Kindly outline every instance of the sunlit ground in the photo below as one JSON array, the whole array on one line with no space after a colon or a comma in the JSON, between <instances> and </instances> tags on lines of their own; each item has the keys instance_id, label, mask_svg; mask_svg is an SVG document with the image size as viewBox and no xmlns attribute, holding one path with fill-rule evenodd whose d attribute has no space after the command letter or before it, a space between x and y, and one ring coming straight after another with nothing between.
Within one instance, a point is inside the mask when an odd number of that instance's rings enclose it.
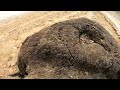
<instances>
[{"instance_id":1,"label":"sunlit ground","mask_svg":"<svg viewBox=\"0 0 120 90\"><path fill-rule=\"evenodd\" d=\"M11 16L16 15L14 16L19 15L27 12L29 11L0 11L0 20L2 20Z\"/></svg>"}]
</instances>

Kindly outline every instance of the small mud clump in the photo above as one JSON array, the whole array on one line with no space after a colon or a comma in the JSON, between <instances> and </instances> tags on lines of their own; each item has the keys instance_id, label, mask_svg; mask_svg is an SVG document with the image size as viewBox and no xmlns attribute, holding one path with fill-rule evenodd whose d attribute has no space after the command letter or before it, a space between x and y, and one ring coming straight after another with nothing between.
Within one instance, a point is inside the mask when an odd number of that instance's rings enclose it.
<instances>
[{"instance_id":1,"label":"small mud clump","mask_svg":"<svg viewBox=\"0 0 120 90\"><path fill-rule=\"evenodd\" d=\"M80 18L78 19L74 19L61 22L54 24L53 25L43 29L29 37L24 41L21 47L18 57L18 64L19 72L12 75L13 76L19 75L19 77L23 78L31 72L32 72L34 68L37 72L42 70L42 66L45 67L50 64L54 70L56 68L54 67L59 67L56 72L52 71L48 70L48 72L52 73L54 72L54 75L53 77L58 78L54 76L59 76L58 74L61 74L67 78L68 73L67 69L66 70L66 71L60 69L60 68L75 68L76 70L86 72L86 73L89 77L93 77L91 76L94 72L95 76L98 72L98 74L102 74L108 79L119 79L120 77L120 52L120 48L118 44L115 40L105 29L105 28L100 25L96 22L86 18ZM71 71L70 70L69 75L73 73L75 72ZM57 71L61 72L57 73ZM76 75L77 76L75 73L74 76Z\"/></svg>"}]
</instances>

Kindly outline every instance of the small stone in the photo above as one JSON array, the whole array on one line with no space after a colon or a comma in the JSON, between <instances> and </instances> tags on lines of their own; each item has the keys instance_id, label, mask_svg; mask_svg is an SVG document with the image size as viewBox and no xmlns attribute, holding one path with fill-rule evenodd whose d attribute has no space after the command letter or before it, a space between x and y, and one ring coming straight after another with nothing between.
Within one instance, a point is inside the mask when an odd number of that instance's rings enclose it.
<instances>
[{"instance_id":1,"label":"small stone","mask_svg":"<svg viewBox=\"0 0 120 90\"><path fill-rule=\"evenodd\" d=\"M3 65L4 68L8 66L7 65Z\"/></svg>"},{"instance_id":2,"label":"small stone","mask_svg":"<svg viewBox=\"0 0 120 90\"><path fill-rule=\"evenodd\" d=\"M90 73L86 72L84 73L87 75Z\"/></svg>"},{"instance_id":3,"label":"small stone","mask_svg":"<svg viewBox=\"0 0 120 90\"><path fill-rule=\"evenodd\" d=\"M90 43L94 43L94 41L92 40L90 40Z\"/></svg>"}]
</instances>

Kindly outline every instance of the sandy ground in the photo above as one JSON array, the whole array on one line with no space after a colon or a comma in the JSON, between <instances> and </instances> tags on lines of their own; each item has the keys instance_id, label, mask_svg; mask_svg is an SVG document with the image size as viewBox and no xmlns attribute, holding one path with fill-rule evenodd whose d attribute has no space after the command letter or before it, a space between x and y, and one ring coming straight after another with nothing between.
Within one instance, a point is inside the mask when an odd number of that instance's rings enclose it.
<instances>
[{"instance_id":1,"label":"sandy ground","mask_svg":"<svg viewBox=\"0 0 120 90\"><path fill-rule=\"evenodd\" d=\"M118 12L112 11L101 11L102 14L108 18L108 20L114 27L117 31L116 31L119 36L120 36L120 17Z\"/></svg>"},{"instance_id":2,"label":"sandy ground","mask_svg":"<svg viewBox=\"0 0 120 90\"><path fill-rule=\"evenodd\" d=\"M17 62L17 58L22 42L29 36L40 30L53 24L57 22L64 21L70 19L74 19L82 17L90 18L88 19L94 20L99 23L107 29L110 34L112 34L118 43L120 44L120 37L118 36L117 35L114 28L100 12L94 11L60 11L38 11L40 12L36 11L38 12L33 12L26 14L23 15L18 17L12 18L8 20L1 22L0 23L0 78L5 79L13 79L13 77L11 77L8 75L17 72L18 70L16 63ZM17 78L16 76L15 78Z\"/></svg>"},{"instance_id":3,"label":"sandy ground","mask_svg":"<svg viewBox=\"0 0 120 90\"><path fill-rule=\"evenodd\" d=\"M13 17L18 16L25 13L30 12L28 11L0 11L0 20L3 20L8 18L12 16Z\"/></svg>"}]
</instances>

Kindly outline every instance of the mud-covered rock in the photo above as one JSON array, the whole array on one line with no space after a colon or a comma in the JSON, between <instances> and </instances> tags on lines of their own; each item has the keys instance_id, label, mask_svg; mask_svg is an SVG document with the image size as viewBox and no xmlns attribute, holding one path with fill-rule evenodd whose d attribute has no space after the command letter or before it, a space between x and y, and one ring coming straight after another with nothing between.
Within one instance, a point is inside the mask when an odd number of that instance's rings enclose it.
<instances>
[{"instance_id":1,"label":"mud-covered rock","mask_svg":"<svg viewBox=\"0 0 120 90\"><path fill-rule=\"evenodd\" d=\"M120 65L119 61L120 59L120 55L119 54L120 48L118 44L114 39L105 29L105 28L100 25L96 22L93 21L86 18L81 18L77 19L69 20L62 22L60 22L48 27L43 29L29 37L24 41L21 47L20 52L18 58L18 67L20 71L19 73L20 77L24 77L25 74L32 72L36 65L40 65L39 66L36 70L41 70L42 62L47 63L53 66L53 68L56 67L63 67L67 68L72 67L79 71L88 72L87 75L91 78L95 78L95 77L98 72L98 76L100 74L105 75L106 78L116 79L119 78ZM60 74L64 74L63 77L66 76L64 77L70 76L65 72L69 72L70 71L65 71ZM94 73L94 76L91 75ZM75 70L73 69L74 70L70 72L72 72ZM55 73L54 76L55 78ZM77 74L72 74L75 75ZM101 77L96 77L99 78Z\"/></svg>"}]
</instances>

